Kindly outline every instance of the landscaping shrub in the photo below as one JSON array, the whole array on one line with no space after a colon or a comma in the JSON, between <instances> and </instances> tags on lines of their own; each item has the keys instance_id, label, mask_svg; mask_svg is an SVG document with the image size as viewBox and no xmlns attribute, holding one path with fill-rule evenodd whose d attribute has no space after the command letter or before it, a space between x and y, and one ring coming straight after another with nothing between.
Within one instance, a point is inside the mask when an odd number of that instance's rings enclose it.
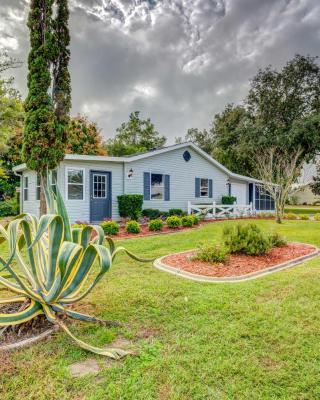
<instances>
[{"instance_id":1,"label":"landscaping shrub","mask_svg":"<svg viewBox=\"0 0 320 400\"><path fill-rule=\"evenodd\" d=\"M181 225L181 218L177 216L170 216L166 219L166 223L169 228L176 229L180 227Z\"/></svg>"},{"instance_id":2,"label":"landscaping shrub","mask_svg":"<svg viewBox=\"0 0 320 400\"><path fill-rule=\"evenodd\" d=\"M117 222L113 221L103 221L101 224L101 226L103 230L106 235L115 235L119 233L119 225Z\"/></svg>"},{"instance_id":3,"label":"landscaping shrub","mask_svg":"<svg viewBox=\"0 0 320 400\"><path fill-rule=\"evenodd\" d=\"M131 220L133 221L128 221L126 224L125 229L127 233L131 233L136 234L140 233L141 229L140 225L137 221Z\"/></svg>"},{"instance_id":4,"label":"landscaping shrub","mask_svg":"<svg viewBox=\"0 0 320 400\"><path fill-rule=\"evenodd\" d=\"M155 219L150 221L148 227L150 231L161 231L163 229L163 225L164 225L162 220L160 219Z\"/></svg>"},{"instance_id":5,"label":"landscaping shrub","mask_svg":"<svg viewBox=\"0 0 320 400\"><path fill-rule=\"evenodd\" d=\"M299 219L302 220L309 220L310 218L311 217L307 214L299 214Z\"/></svg>"},{"instance_id":6,"label":"landscaping shrub","mask_svg":"<svg viewBox=\"0 0 320 400\"><path fill-rule=\"evenodd\" d=\"M189 215L191 216L183 216L181 219L182 226L187 227L192 227L194 223L194 219L193 216Z\"/></svg>"},{"instance_id":7,"label":"landscaping shrub","mask_svg":"<svg viewBox=\"0 0 320 400\"><path fill-rule=\"evenodd\" d=\"M146 209L142 210L142 215L145 217L149 218L150 220L154 220L159 218L162 214L160 210L159 209L155 209L149 208L150 209Z\"/></svg>"},{"instance_id":8,"label":"landscaping shrub","mask_svg":"<svg viewBox=\"0 0 320 400\"><path fill-rule=\"evenodd\" d=\"M167 211L162 211L161 214L161 218L164 220L169 217L169 212Z\"/></svg>"},{"instance_id":9,"label":"landscaping shrub","mask_svg":"<svg viewBox=\"0 0 320 400\"><path fill-rule=\"evenodd\" d=\"M275 232L269 236L269 239L272 247L279 247L286 246L287 244L287 240L282 236L279 233Z\"/></svg>"},{"instance_id":10,"label":"landscaping shrub","mask_svg":"<svg viewBox=\"0 0 320 400\"><path fill-rule=\"evenodd\" d=\"M250 223L245 225L241 224L237 224L236 226L227 226L223 231L225 245L228 247L231 253L241 253L249 255L262 255L272 248L271 243L269 237L264 233L261 230L256 224Z\"/></svg>"},{"instance_id":11,"label":"landscaping shrub","mask_svg":"<svg viewBox=\"0 0 320 400\"><path fill-rule=\"evenodd\" d=\"M173 208L169 210L169 216L183 216L185 213L182 209L174 208Z\"/></svg>"},{"instance_id":12,"label":"landscaping shrub","mask_svg":"<svg viewBox=\"0 0 320 400\"><path fill-rule=\"evenodd\" d=\"M222 196L221 203L224 205L232 205L236 202L237 198L233 196L225 195L226 196Z\"/></svg>"},{"instance_id":13,"label":"landscaping shrub","mask_svg":"<svg viewBox=\"0 0 320 400\"><path fill-rule=\"evenodd\" d=\"M284 216L284 218L290 220L294 220L298 219L298 215L294 213L285 213Z\"/></svg>"},{"instance_id":14,"label":"landscaping shrub","mask_svg":"<svg viewBox=\"0 0 320 400\"><path fill-rule=\"evenodd\" d=\"M218 263L222 263L226 261L229 255L229 252L227 248L220 245L207 243L205 243L200 245L197 251L195 256L191 259L196 260L198 260L207 262Z\"/></svg>"},{"instance_id":15,"label":"landscaping shrub","mask_svg":"<svg viewBox=\"0 0 320 400\"><path fill-rule=\"evenodd\" d=\"M314 216L314 218L316 221L320 221L320 213L316 213Z\"/></svg>"},{"instance_id":16,"label":"landscaping shrub","mask_svg":"<svg viewBox=\"0 0 320 400\"><path fill-rule=\"evenodd\" d=\"M126 195L122 195L118 196L118 200L119 212L120 216L124 218L129 218L135 221L139 219L142 214L143 196L144 195L136 194L130 194Z\"/></svg>"},{"instance_id":17,"label":"landscaping shrub","mask_svg":"<svg viewBox=\"0 0 320 400\"><path fill-rule=\"evenodd\" d=\"M11 199L9 200L1 201L0 204L0 217L4 217L17 215L19 212L19 205L16 199Z\"/></svg>"},{"instance_id":18,"label":"landscaping shrub","mask_svg":"<svg viewBox=\"0 0 320 400\"><path fill-rule=\"evenodd\" d=\"M194 215L191 215L191 216L193 219L193 225L199 225L200 220L198 216Z\"/></svg>"}]
</instances>

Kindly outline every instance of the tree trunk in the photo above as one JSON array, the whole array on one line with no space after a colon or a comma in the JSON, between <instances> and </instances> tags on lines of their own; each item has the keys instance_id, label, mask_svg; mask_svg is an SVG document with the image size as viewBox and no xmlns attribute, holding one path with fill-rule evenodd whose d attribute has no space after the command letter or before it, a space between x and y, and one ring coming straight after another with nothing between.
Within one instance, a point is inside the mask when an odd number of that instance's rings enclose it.
<instances>
[{"instance_id":1,"label":"tree trunk","mask_svg":"<svg viewBox=\"0 0 320 400\"><path fill-rule=\"evenodd\" d=\"M45 196L45 192L44 190L47 185L47 177L41 175L40 182L40 216L45 215L47 212L47 208Z\"/></svg>"}]
</instances>

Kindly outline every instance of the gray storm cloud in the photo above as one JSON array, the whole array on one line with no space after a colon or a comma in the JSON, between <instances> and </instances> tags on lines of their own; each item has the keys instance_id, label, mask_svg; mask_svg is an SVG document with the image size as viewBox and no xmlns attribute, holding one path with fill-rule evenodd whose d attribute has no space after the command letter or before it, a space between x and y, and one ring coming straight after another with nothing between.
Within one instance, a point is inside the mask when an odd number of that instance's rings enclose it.
<instances>
[{"instance_id":1,"label":"gray storm cloud","mask_svg":"<svg viewBox=\"0 0 320 400\"><path fill-rule=\"evenodd\" d=\"M208 127L214 114L222 110L228 102L240 102L246 94L250 79L258 69L271 63L276 67L280 67L296 53L318 55L320 34L320 2L315 0L149 0L70 0L71 17L72 53L71 67L73 90L73 113L84 112L102 127L104 136L109 137L113 135L117 126L126 119L132 110L141 110L143 115L152 119L160 132L168 137L169 144L177 136L184 135L188 127ZM0 46L8 49L10 53L25 62L24 67L13 72L19 89L24 96L26 92L26 64L28 48L28 35L26 23L29 0L0 0Z\"/></svg>"}]
</instances>

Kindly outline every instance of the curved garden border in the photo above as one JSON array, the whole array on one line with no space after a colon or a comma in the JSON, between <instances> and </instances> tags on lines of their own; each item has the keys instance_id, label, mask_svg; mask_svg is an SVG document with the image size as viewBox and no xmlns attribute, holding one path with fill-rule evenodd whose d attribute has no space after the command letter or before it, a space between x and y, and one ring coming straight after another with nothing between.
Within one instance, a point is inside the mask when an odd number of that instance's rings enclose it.
<instances>
[{"instance_id":1,"label":"curved garden border","mask_svg":"<svg viewBox=\"0 0 320 400\"><path fill-rule=\"evenodd\" d=\"M306 244L314 248L314 250L312 253L302 256L296 258L289 261L271 266L260 271L249 273L245 275L236 276L230 277L219 278L200 275L195 274L182 270L176 268L168 265L163 262L163 259L169 255L166 255L156 259L153 264L155 268L172 274L187 279L200 282L223 283L234 283L246 281L258 278L276 272L296 266L302 263L307 260L314 258L320 255L320 249L317 247L310 244ZM174 254L181 254L186 253L191 251L189 250L181 252L173 253Z\"/></svg>"}]
</instances>

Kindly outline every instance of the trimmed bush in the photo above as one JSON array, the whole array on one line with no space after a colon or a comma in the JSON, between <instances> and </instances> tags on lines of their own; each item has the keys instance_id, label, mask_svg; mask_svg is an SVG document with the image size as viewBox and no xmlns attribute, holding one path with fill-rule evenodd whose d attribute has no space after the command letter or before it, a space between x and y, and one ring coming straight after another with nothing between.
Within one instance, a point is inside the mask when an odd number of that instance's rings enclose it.
<instances>
[{"instance_id":1,"label":"trimmed bush","mask_svg":"<svg viewBox=\"0 0 320 400\"><path fill-rule=\"evenodd\" d=\"M11 200L0 201L0 217L4 217L17 215L19 212L19 205L16 199L9 199Z\"/></svg>"},{"instance_id":2,"label":"trimmed bush","mask_svg":"<svg viewBox=\"0 0 320 400\"><path fill-rule=\"evenodd\" d=\"M162 214L160 210L159 209L155 209L149 208L150 209L146 209L142 210L142 215L145 217L149 218L150 220L154 220L159 218Z\"/></svg>"},{"instance_id":3,"label":"trimmed bush","mask_svg":"<svg viewBox=\"0 0 320 400\"><path fill-rule=\"evenodd\" d=\"M150 221L148 227L150 231L161 231L163 229L163 225L164 225L162 220L160 219L155 219Z\"/></svg>"},{"instance_id":4,"label":"trimmed bush","mask_svg":"<svg viewBox=\"0 0 320 400\"><path fill-rule=\"evenodd\" d=\"M127 195L122 195L118 196L118 201L119 213L122 218L129 218L136 221L140 218L142 214L143 196L144 195L136 194L129 194Z\"/></svg>"},{"instance_id":5,"label":"trimmed bush","mask_svg":"<svg viewBox=\"0 0 320 400\"><path fill-rule=\"evenodd\" d=\"M182 226L187 227L192 227L194 223L194 219L193 216L189 215L191 216L183 216L181 219Z\"/></svg>"},{"instance_id":6,"label":"trimmed bush","mask_svg":"<svg viewBox=\"0 0 320 400\"><path fill-rule=\"evenodd\" d=\"M101 224L101 226L103 230L106 235L117 235L119 232L119 225L117 222L113 221L103 221Z\"/></svg>"},{"instance_id":7,"label":"trimmed bush","mask_svg":"<svg viewBox=\"0 0 320 400\"><path fill-rule=\"evenodd\" d=\"M272 248L271 243L269 237L264 233L261 230L256 224L251 223L249 224L238 224L235 226L227 226L223 231L225 246L228 247L231 253L241 253L249 255L262 255Z\"/></svg>"},{"instance_id":8,"label":"trimmed bush","mask_svg":"<svg viewBox=\"0 0 320 400\"><path fill-rule=\"evenodd\" d=\"M180 227L181 225L181 218L177 216L170 216L166 219L166 223L169 228L176 229Z\"/></svg>"},{"instance_id":9,"label":"trimmed bush","mask_svg":"<svg viewBox=\"0 0 320 400\"><path fill-rule=\"evenodd\" d=\"M226 196L222 196L221 203L224 205L232 205L236 202L237 198L233 196L225 195Z\"/></svg>"},{"instance_id":10,"label":"trimmed bush","mask_svg":"<svg viewBox=\"0 0 320 400\"><path fill-rule=\"evenodd\" d=\"M198 260L207 262L218 263L224 263L227 259L229 255L229 252L227 248L220 245L214 244L204 243L206 244L201 244L198 249L195 256L191 259L196 260Z\"/></svg>"},{"instance_id":11,"label":"trimmed bush","mask_svg":"<svg viewBox=\"0 0 320 400\"><path fill-rule=\"evenodd\" d=\"M131 220L133 221L128 221L125 226L125 230L127 233L131 233L136 234L140 233L141 229L140 225L137 221Z\"/></svg>"},{"instance_id":12,"label":"trimmed bush","mask_svg":"<svg viewBox=\"0 0 320 400\"><path fill-rule=\"evenodd\" d=\"M191 215L191 216L193 219L193 225L199 225L200 221L199 217L195 215Z\"/></svg>"},{"instance_id":13,"label":"trimmed bush","mask_svg":"<svg viewBox=\"0 0 320 400\"><path fill-rule=\"evenodd\" d=\"M287 245L287 240L282 236L279 233L275 232L269 236L269 239L272 247L282 247Z\"/></svg>"},{"instance_id":14,"label":"trimmed bush","mask_svg":"<svg viewBox=\"0 0 320 400\"><path fill-rule=\"evenodd\" d=\"M316 221L320 221L320 213L316 213L314 216L314 218Z\"/></svg>"},{"instance_id":15,"label":"trimmed bush","mask_svg":"<svg viewBox=\"0 0 320 400\"><path fill-rule=\"evenodd\" d=\"M298 219L298 215L294 213L285 213L284 216L284 218L290 220L294 220Z\"/></svg>"},{"instance_id":16,"label":"trimmed bush","mask_svg":"<svg viewBox=\"0 0 320 400\"><path fill-rule=\"evenodd\" d=\"M299 219L302 220L309 220L310 218L311 217L307 214L299 214Z\"/></svg>"},{"instance_id":17,"label":"trimmed bush","mask_svg":"<svg viewBox=\"0 0 320 400\"><path fill-rule=\"evenodd\" d=\"M161 214L161 218L164 220L169 217L169 212L167 211L162 211Z\"/></svg>"},{"instance_id":18,"label":"trimmed bush","mask_svg":"<svg viewBox=\"0 0 320 400\"><path fill-rule=\"evenodd\" d=\"M169 210L169 216L183 216L185 214L182 209L174 208L173 208Z\"/></svg>"}]
</instances>

